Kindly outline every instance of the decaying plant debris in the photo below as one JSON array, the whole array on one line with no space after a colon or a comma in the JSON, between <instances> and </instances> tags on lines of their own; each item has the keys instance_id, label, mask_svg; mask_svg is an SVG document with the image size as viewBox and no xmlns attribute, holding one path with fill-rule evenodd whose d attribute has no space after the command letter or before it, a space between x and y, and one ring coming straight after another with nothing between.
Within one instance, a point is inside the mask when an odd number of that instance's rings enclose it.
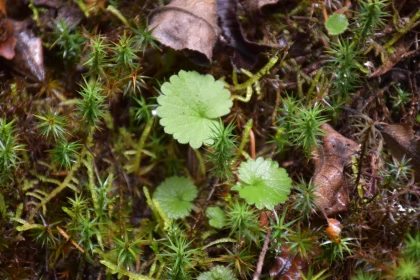
<instances>
[{"instance_id":1,"label":"decaying plant debris","mask_svg":"<svg viewBox=\"0 0 420 280\"><path fill-rule=\"evenodd\" d=\"M377 124L380 130L382 135L392 154L395 157L400 161L404 159L411 159L411 165L416 174L420 174L420 140L418 135L415 135L413 130L410 124L388 124ZM420 180L419 175L417 175L415 180Z\"/></svg>"},{"instance_id":2,"label":"decaying plant debris","mask_svg":"<svg viewBox=\"0 0 420 280\"><path fill-rule=\"evenodd\" d=\"M11 64L14 70L29 78L39 82L44 82L45 78L45 74L42 43L41 39L36 37L30 29L28 29L27 23L23 22L14 22L14 36L16 39L16 45L15 52L16 54L11 62Z\"/></svg>"},{"instance_id":3,"label":"decaying plant debris","mask_svg":"<svg viewBox=\"0 0 420 280\"><path fill-rule=\"evenodd\" d=\"M168 46L176 50L185 50L196 51L204 55L210 62L213 55L213 49L220 33L220 29L217 25L216 0L204 1L199 1L191 0L189 1L173 1L168 5L154 10L149 16L149 29L153 30L152 35L164 45Z\"/></svg>"},{"instance_id":4,"label":"decaying plant debris","mask_svg":"<svg viewBox=\"0 0 420 280\"><path fill-rule=\"evenodd\" d=\"M13 28L12 24L8 18L7 17L7 13L6 6L4 0L1 0L0 3L0 56L4 57L4 58L9 60L13 58L15 54L14 51L16 43L16 40L13 35Z\"/></svg>"},{"instance_id":5,"label":"decaying plant debris","mask_svg":"<svg viewBox=\"0 0 420 280\"><path fill-rule=\"evenodd\" d=\"M420 279L420 207L420 131L420 4L418 0L254 0L0 0L0 279L351 279Z\"/></svg>"},{"instance_id":6,"label":"decaying plant debris","mask_svg":"<svg viewBox=\"0 0 420 280\"><path fill-rule=\"evenodd\" d=\"M360 149L360 145L354 141L343 136L337 132L328 124L324 123L320 128L326 133L322 140L323 144L321 148L316 151L313 159L315 166L315 171L312 182L315 187L315 192L316 197L315 202L319 208L327 217L338 213L347 210L349 202L349 192L350 184L346 182L346 178L344 172L344 167L350 163L351 157L356 155Z\"/></svg>"}]
</instances>

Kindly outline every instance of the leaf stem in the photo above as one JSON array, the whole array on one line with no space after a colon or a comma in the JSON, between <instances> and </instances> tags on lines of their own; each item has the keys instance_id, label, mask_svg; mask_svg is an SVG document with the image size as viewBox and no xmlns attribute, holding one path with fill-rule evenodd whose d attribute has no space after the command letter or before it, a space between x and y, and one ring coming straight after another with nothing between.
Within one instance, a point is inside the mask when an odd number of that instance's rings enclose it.
<instances>
[{"instance_id":1,"label":"leaf stem","mask_svg":"<svg viewBox=\"0 0 420 280\"><path fill-rule=\"evenodd\" d=\"M150 133L154 120L154 118L150 118L146 124L146 125L141 136L137 145L137 148L135 157L134 162L131 169L128 173L131 173L139 171L139 169L141 162L141 155L147 138Z\"/></svg>"},{"instance_id":2,"label":"leaf stem","mask_svg":"<svg viewBox=\"0 0 420 280\"><path fill-rule=\"evenodd\" d=\"M255 136L251 128L249 135L250 137L250 150L251 158L255 160L256 158Z\"/></svg>"},{"instance_id":3,"label":"leaf stem","mask_svg":"<svg viewBox=\"0 0 420 280\"><path fill-rule=\"evenodd\" d=\"M420 18L420 10L416 12L416 13L409 21L404 28L400 29L398 33L389 41L383 46L387 49L389 48L396 42L413 27L414 27L415 24L419 24L415 22Z\"/></svg>"},{"instance_id":4,"label":"leaf stem","mask_svg":"<svg viewBox=\"0 0 420 280\"><path fill-rule=\"evenodd\" d=\"M279 57L277 56L273 56L265 66L248 80L245 82L241 84L236 85L234 88L235 91L242 90L247 88L255 83L261 79L263 75L269 74L270 69L276 64L279 59Z\"/></svg>"},{"instance_id":5,"label":"leaf stem","mask_svg":"<svg viewBox=\"0 0 420 280\"><path fill-rule=\"evenodd\" d=\"M82 160L86 152L86 148L84 147L83 147L79 157L75 163L73 165L70 171L62 183L51 192L50 191L49 195L42 200L30 211L28 219L29 223L33 223L33 220L36 213L40 208L45 206L48 202L56 196L67 187L73 178L74 175L81 165Z\"/></svg>"},{"instance_id":6,"label":"leaf stem","mask_svg":"<svg viewBox=\"0 0 420 280\"><path fill-rule=\"evenodd\" d=\"M206 169L204 160L201 154L198 150L199 149L193 149L194 152L198 160L201 174L204 175L206 174Z\"/></svg>"},{"instance_id":7,"label":"leaf stem","mask_svg":"<svg viewBox=\"0 0 420 280\"><path fill-rule=\"evenodd\" d=\"M100 216L100 209L98 202L98 198L95 185L94 174L93 157L91 153L88 153L86 159L84 163L87 169L88 181L88 190L90 191L92 199L95 212L98 217ZM92 136L90 135L87 140L87 146L90 147L92 143Z\"/></svg>"},{"instance_id":8,"label":"leaf stem","mask_svg":"<svg viewBox=\"0 0 420 280\"><path fill-rule=\"evenodd\" d=\"M110 12L118 18L123 24L129 28L131 28L131 27L127 20L121 13L121 12L112 5L108 5L106 9L106 10Z\"/></svg>"},{"instance_id":9,"label":"leaf stem","mask_svg":"<svg viewBox=\"0 0 420 280\"><path fill-rule=\"evenodd\" d=\"M259 89L259 87L258 83L262 76L270 73L270 69L278 62L279 58L278 56L273 56L269 61L263 68L254 75L244 69L241 69L241 72L250 77L248 80L241 84L237 84L237 76L235 71L232 78L234 84L232 90L233 91L238 91L247 89L246 90L246 96L244 97L240 95L233 95L231 96L231 100L238 100L244 102L249 102L252 96L252 87L255 83Z\"/></svg>"},{"instance_id":10,"label":"leaf stem","mask_svg":"<svg viewBox=\"0 0 420 280\"><path fill-rule=\"evenodd\" d=\"M243 153L244 149L246 145L249 141L250 135L250 130L251 132L253 122L251 118L246 124L243 134L241 142L239 146L238 151L235 158L234 158L233 162L236 162Z\"/></svg>"}]
</instances>

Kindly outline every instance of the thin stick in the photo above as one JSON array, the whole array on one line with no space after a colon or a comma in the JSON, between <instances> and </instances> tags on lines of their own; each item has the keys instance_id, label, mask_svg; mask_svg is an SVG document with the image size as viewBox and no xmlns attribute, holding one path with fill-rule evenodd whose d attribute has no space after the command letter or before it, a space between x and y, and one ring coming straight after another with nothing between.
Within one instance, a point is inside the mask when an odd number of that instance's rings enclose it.
<instances>
[{"instance_id":1,"label":"thin stick","mask_svg":"<svg viewBox=\"0 0 420 280\"><path fill-rule=\"evenodd\" d=\"M137 145L136 153L133 164L131 170L130 169L128 173L139 172L140 170L141 160L141 156L145 142L150 133L152 126L153 126L154 118L150 118L146 124L146 125L141 136Z\"/></svg>"},{"instance_id":2,"label":"thin stick","mask_svg":"<svg viewBox=\"0 0 420 280\"><path fill-rule=\"evenodd\" d=\"M255 136L253 132L251 128L250 133L250 152L252 159L256 160L256 153Z\"/></svg>"},{"instance_id":3,"label":"thin stick","mask_svg":"<svg viewBox=\"0 0 420 280\"><path fill-rule=\"evenodd\" d=\"M270 228L267 232L267 233L264 240L264 244L259 257L256 270L253 277L253 280L259 280L260 278L266 253L267 253L269 241L270 241L271 231L271 229Z\"/></svg>"}]
</instances>

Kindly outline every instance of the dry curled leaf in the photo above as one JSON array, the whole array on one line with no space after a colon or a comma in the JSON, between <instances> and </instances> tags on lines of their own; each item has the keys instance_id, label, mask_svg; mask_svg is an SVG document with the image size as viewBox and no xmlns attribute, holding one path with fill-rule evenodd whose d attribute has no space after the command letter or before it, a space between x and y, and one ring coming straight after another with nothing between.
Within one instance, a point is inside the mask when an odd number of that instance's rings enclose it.
<instances>
[{"instance_id":1,"label":"dry curled leaf","mask_svg":"<svg viewBox=\"0 0 420 280\"><path fill-rule=\"evenodd\" d=\"M63 21L69 26L74 26L78 24L82 21L85 16L83 12L78 5L74 1L60 0L34 0L34 7L41 7L50 11L49 13L41 13L39 16L41 27L39 28L46 28L55 29L57 22Z\"/></svg>"},{"instance_id":2,"label":"dry curled leaf","mask_svg":"<svg viewBox=\"0 0 420 280\"><path fill-rule=\"evenodd\" d=\"M327 235L333 242L338 244L340 241L340 236L342 228L341 222L335 219L329 218L327 220L328 222L328 226L326 230L326 233Z\"/></svg>"},{"instance_id":3,"label":"dry curled leaf","mask_svg":"<svg viewBox=\"0 0 420 280\"><path fill-rule=\"evenodd\" d=\"M404 158L411 159L410 164L415 172L415 173L420 175L420 139L417 138L410 124L390 124L382 123L376 125L382 135L384 139L386 144L390 150L392 154L399 162ZM420 177L419 175L416 175L416 180L419 181Z\"/></svg>"},{"instance_id":4,"label":"dry curled leaf","mask_svg":"<svg viewBox=\"0 0 420 280\"><path fill-rule=\"evenodd\" d=\"M152 35L164 45L177 50L185 50L194 51L204 55L207 62L211 61L213 49L220 33L220 29L217 25L216 0L173 0L171 3L164 7L153 10L149 16L149 30L153 30Z\"/></svg>"},{"instance_id":5,"label":"dry curled leaf","mask_svg":"<svg viewBox=\"0 0 420 280\"><path fill-rule=\"evenodd\" d=\"M269 271L269 275L274 279L283 280L293 280L302 279L301 274L300 276L300 271L304 273L307 269L308 265L308 261L303 259L297 254L295 255L291 253L289 247L283 244L281 247L281 251L279 255L275 259L273 264Z\"/></svg>"},{"instance_id":6,"label":"dry curled leaf","mask_svg":"<svg viewBox=\"0 0 420 280\"><path fill-rule=\"evenodd\" d=\"M241 1L245 9L248 13L260 14L262 9L266 6L269 5L273 5L278 3L280 1L278 0L245 0Z\"/></svg>"},{"instance_id":7,"label":"dry curled leaf","mask_svg":"<svg viewBox=\"0 0 420 280\"><path fill-rule=\"evenodd\" d=\"M16 41L14 37L13 36L13 28L11 22L7 17L5 1L4 0L0 0L0 56L1 56L9 60L13 58L15 55L15 51Z\"/></svg>"},{"instance_id":8,"label":"dry curled leaf","mask_svg":"<svg viewBox=\"0 0 420 280\"><path fill-rule=\"evenodd\" d=\"M345 165L349 163L352 156L360 150L360 145L354 141L343 136L334 130L331 126L325 123L320 127L325 131L325 135L323 138L323 149L318 149L316 157L313 159L315 166L315 172L312 181L315 187L315 195L317 195L315 202L321 211L327 216L333 215L339 212L346 210L349 201L349 197L343 169Z\"/></svg>"},{"instance_id":9,"label":"dry curled leaf","mask_svg":"<svg viewBox=\"0 0 420 280\"><path fill-rule=\"evenodd\" d=\"M37 81L45 81L45 70L43 60L43 55L42 42L40 38L35 37L32 31L28 27L26 22L21 22L13 21L14 35L17 42L15 50L16 54L12 61L11 61L13 69L22 74Z\"/></svg>"},{"instance_id":10,"label":"dry curled leaf","mask_svg":"<svg viewBox=\"0 0 420 280\"><path fill-rule=\"evenodd\" d=\"M279 0L258 0L258 6L261 10L264 6L268 5L272 5L275 4L279 2Z\"/></svg>"},{"instance_id":11,"label":"dry curled leaf","mask_svg":"<svg viewBox=\"0 0 420 280\"><path fill-rule=\"evenodd\" d=\"M217 0L217 13L219 17L219 21L223 36L226 43L234 48L234 54L232 60L236 67L241 68L252 69L258 60L259 54L266 52L272 49L270 46L255 43L247 40L243 35L237 16L237 0Z\"/></svg>"}]
</instances>

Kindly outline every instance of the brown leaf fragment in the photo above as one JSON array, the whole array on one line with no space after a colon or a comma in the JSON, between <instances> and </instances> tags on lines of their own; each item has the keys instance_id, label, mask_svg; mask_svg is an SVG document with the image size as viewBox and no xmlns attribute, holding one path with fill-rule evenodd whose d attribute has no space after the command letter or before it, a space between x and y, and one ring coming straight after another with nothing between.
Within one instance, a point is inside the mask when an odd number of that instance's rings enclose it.
<instances>
[{"instance_id":1,"label":"brown leaf fragment","mask_svg":"<svg viewBox=\"0 0 420 280\"><path fill-rule=\"evenodd\" d=\"M270 211L263 211L260 213L259 220L259 226L262 228L267 228L269 226L270 222L270 217L272 212Z\"/></svg>"},{"instance_id":2,"label":"brown leaf fragment","mask_svg":"<svg viewBox=\"0 0 420 280\"><path fill-rule=\"evenodd\" d=\"M233 64L238 68L253 69L257 62L260 54L272 50L271 46L260 44L247 40L243 34L238 20L237 13L238 5L237 0L217 0L217 13L219 18L219 22L222 32L223 37L226 43L234 48L234 54L232 58Z\"/></svg>"},{"instance_id":3,"label":"brown leaf fragment","mask_svg":"<svg viewBox=\"0 0 420 280\"><path fill-rule=\"evenodd\" d=\"M201 56L204 55L206 60L211 61L213 49L220 33L220 29L217 25L216 0L173 0L171 3L164 7L153 10L149 16L149 30L153 30L152 35L164 45L176 50L186 50L198 52Z\"/></svg>"},{"instance_id":4,"label":"brown leaf fragment","mask_svg":"<svg viewBox=\"0 0 420 280\"><path fill-rule=\"evenodd\" d=\"M242 4L247 12L249 13L260 14L262 9L266 6L269 5L273 5L278 3L280 1L278 0L243 0L242 3Z\"/></svg>"},{"instance_id":5,"label":"brown leaf fragment","mask_svg":"<svg viewBox=\"0 0 420 280\"><path fill-rule=\"evenodd\" d=\"M305 272L307 270L308 262L304 260L298 255L293 255L290 251L288 246L283 244L281 247L281 251L279 255L275 259L274 263L269 271L269 275L275 279L282 280L295 280L302 279L301 275L300 275L299 271Z\"/></svg>"},{"instance_id":6,"label":"brown leaf fragment","mask_svg":"<svg viewBox=\"0 0 420 280\"><path fill-rule=\"evenodd\" d=\"M51 12L47 13L40 13L39 17L41 28L48 28L55 29L58 22L63 21L69 26L74 26L78 24L82 21L85 16L83 12L78 5L75 4L75 1L57 0L34 0L34 6L48 9Z\"/></svg>"},{"instance_id":7,"label":"brown leaf fragment","mask_svg":"<svg viewBox=\"0 0 420 280\"><path fill-rule=\"evenodd\" d=\"M416 181L420 181L420 139L416 137L411 125L407 123L403 124L391 124L381 123L376 125L376 127L381 133L384 139L386 144L390 150L393 157L400 161L405 157L407 159L411 159L410 164L416 174Z\"/></svg>"},{"instance_id":8,"label":"brown leaf fragment","mask_svg":"<svg viewBox=\"0 0 420 280\"><path fill-rule=\"evenodd\" d=\"M43 60L43 54L42 43L41 39L36 37L30 29L28 29L26 22L21 22L13 21L14 35L17 42L15 52L17 53L11 62L14 70L31 79L41 82L45 80L45 70Z\"/></svg>"},{"instance_id":9,"label":"brown leaf fragment","mask_svg":"<svg viewBox=\"0 0 420 280\"><path fill-rule=\"evenodd\" d=\"M16 41L14 37L13 36L13 29L12 25L10 21L7 17L6 8L4 0L0 0L0 56L4 57L4 58L9 60L13 58L15 55L15 51Z\"/></svg>"},{"instance_id":10,"label":"brown leaf fragment","mask_svg":"<svg viewBox=\"0 0 420 280\"><path fill-rule=\"evenodd\" d=\"M264 6L269 5L275 4L279 2L279 0L259 0L258 2L258 6L261 10Z\"/></svg>"},{"instance_id":11,"label":"brown leaf fragment","mask_svg":"<svg viewBox=\"0 0 420 280\"><path fill-rule=\"evenodd\" d=\"M354 141L343 136L337 132L328 124L326 122L320 126L325 131L325 135L323 138L323 147L319 148L314 159L315 171L312 181L315 187L315 193L316 197L315 202L321 211L328 217L343 211L347 210L347 206L349 201L348 189L345 181L344 170L345 165L350 163L351 156L357 153L360 149L360 145Z\"/></svg>"},{"instance_id":12,"label":"brown leaf fragment","mask_svg":"<svg viewBox=\"0 0 420 280\"><path fill-rule=\"evenodd\" d=\"M33 3L36 6L42 6L51 8L55 8L56 9L63 5L64 1L65 0L34 0Z\"/></svg>"},{"instance_id":13,"label":"brown leaf fragment","mask_svg":"<svg viewBox=\"0 0 420 280\"><path fill-rule=\"evenodd\" d=\"M15 51L16 41L14 37L12 36L5 40L7 41L0 42L0 56L4 57L5 59L12 60L15 55Z\"/></svg>"}]
</instances>

